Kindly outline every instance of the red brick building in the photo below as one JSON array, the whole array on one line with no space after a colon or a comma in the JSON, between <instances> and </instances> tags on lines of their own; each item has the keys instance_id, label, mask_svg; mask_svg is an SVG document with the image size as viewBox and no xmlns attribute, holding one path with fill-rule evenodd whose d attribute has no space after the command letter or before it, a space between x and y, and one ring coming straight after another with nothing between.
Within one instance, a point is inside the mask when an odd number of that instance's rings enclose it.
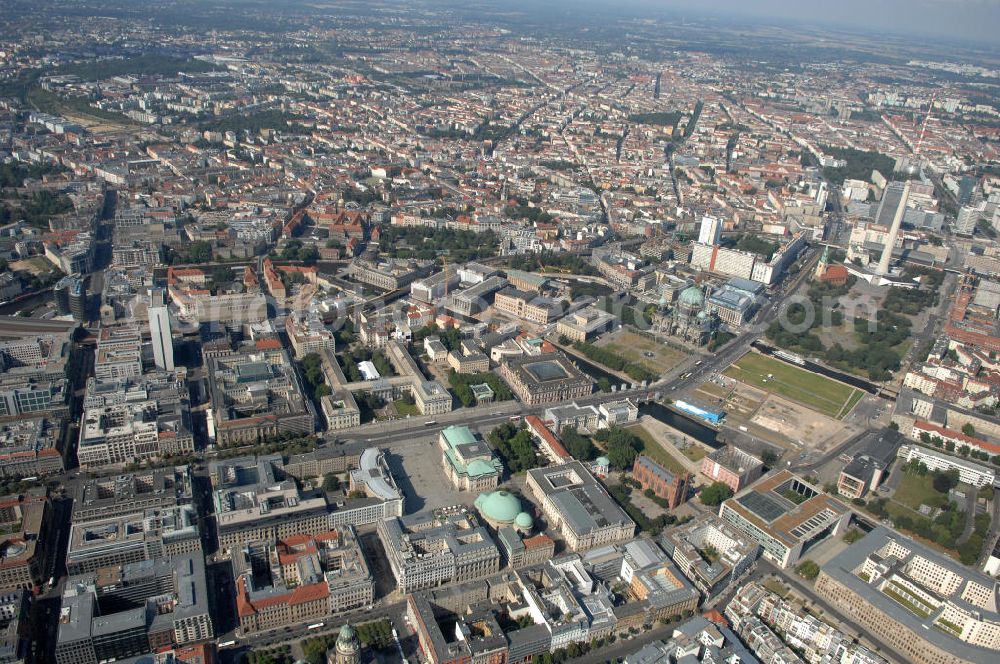
<instances>
[{"instance_id":1,"label":"red brick building","mask_svg":"<svg viewBox=\"0 0 1000 664\"><path fill-rule=\"evenodd\" d=\"M643 491L651 489L657 497L667 501L669 508L675 508L686 501L691 477L689 473L673 473L647 456L641 455L636 458L632 471L632 477L640 486Z\"/></svg>"}]
</instances>

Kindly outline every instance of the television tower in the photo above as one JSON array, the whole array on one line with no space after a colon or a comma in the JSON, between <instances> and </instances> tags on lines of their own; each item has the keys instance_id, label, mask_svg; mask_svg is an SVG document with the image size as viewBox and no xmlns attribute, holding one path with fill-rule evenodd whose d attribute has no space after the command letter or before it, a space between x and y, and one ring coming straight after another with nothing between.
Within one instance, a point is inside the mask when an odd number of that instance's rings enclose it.
<instances>
[{"instance_id":1,"label":"television tower","mask_svg":"<svg viewBox=\"0 0 1000 664\"><path fill-rule=\"evenodd\" d=\"M889 274L889 268L892 255L892 251L895 245L906 209L907 200L910 192L911 183L908 179L904 184L903 191L899 202L881 255L876 274L879 276L885 276Z\"/></svg>"}]
</instances>

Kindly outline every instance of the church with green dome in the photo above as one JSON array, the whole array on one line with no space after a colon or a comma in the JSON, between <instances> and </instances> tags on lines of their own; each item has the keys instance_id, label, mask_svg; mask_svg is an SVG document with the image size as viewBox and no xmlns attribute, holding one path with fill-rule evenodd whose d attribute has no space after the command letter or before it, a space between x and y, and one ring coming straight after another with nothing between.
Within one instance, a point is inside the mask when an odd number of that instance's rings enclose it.
<instances>
[{"instance_id":1,"label":"church with green dome","mask_svg":"<svg viewBox=\"0 0 1000 664\"><path fill-rule=\"evenodd\" d=\"M481 516L492 528L499 529L505 527L510 527L523 534L530 533L534 526L533 518L528 512L524 511L521 500L515 495L503 489L480 494L473 503Z\"/></svg>"},{"instance_id":2,"label":"church with green dome","mask_svg":"<svg viewBox=\"0 0 1000 664\"><path fill-rule=\"evenodd\" d=\"M342 626L335 643L333 647L328 650L326 660L327 664L360 664L362 657L360 640L355 629L348 623Z\"/></svg>"},{"instance_id":3,"label":"church with green dome","mask_svg":"<svg viewBox=\"0 0 1000 664\"><path fill-rule=\"evenodd\" d=\"M708 343L718 328L718 320L716 316L708 311L706 307L706 297L700 288L694 285L690 285L680 292L675 305L668 318L663 321L663 327L668 327L670 335L680 338L689 343L697 345L704 345Z\"/></svg>"}]
</instances>

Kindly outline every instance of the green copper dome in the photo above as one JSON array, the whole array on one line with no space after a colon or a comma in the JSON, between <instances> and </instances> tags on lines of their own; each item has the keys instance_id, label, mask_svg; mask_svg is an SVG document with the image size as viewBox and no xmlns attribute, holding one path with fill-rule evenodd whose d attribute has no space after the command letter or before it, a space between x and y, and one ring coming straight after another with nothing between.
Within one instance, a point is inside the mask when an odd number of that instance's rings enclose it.
<instances>
[{"instance_id":1,"label":"green copper dome","mask_svg":"<svg viewBox=\"0 0 1000 664\"><path fill-rule=\"evenodd\" d=\"M515 525L519 528L525 530L530 530L533 526L533 521L532 516L525 512L520 512L515 518Z\"/></svg>"},{"instance_id":2,"label":"green copper dome","mask_svg":"<svg viewBox=\"0 0 1000 664\"><path fill-rule=\"evenodd\" d=\"M475 506L485 518L496 523L514 523L519 514L523 512L520 500L508 491L501 490L493 492L481 494L475 501Z\"/></svg>"},{"instance_id":3,"label":"green copper dome","mask_svg":"<svg viewBox=\"0 0 1000 664\"><path fill-rule=\"evenodd\" d=\"M338 641L345 643L352 643L357 637L354 629L349 623L343 625L340 630L338 638Z\"/></svg>"},{"instance_id":4,"label":"green copper dome","mask_svg":"<svg viewBox=\"0 0 1000 664\"><path fill-rule=\"evenodd\" d=\"M704 303L704 296L700 289L692 285L682 291L679 297L679 304L694 307L701 307Z\"/></svg>"}]
</instances>

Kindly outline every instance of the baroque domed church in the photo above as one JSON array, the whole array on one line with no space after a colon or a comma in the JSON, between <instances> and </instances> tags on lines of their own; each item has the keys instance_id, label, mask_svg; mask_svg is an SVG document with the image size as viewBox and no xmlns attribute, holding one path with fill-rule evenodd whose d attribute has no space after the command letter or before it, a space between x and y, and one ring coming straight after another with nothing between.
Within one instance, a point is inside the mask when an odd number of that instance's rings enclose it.
<instances>
[{"instance_id":1,"label":"baroque domed church","mask_svg":"<svg viewBox=\"0 0 1000 664\"><path fill-rule=\"evenodd\" d=\"M326 660L328 664L361 664L361 644L356 632L348 622L341 629L334 646L328 650Z\"/></svg>"},{"instance_id":2,"label":"baroque domed church","mask_svg":"<svg viewBox=\"0 0 1000 664\"><path fill-rule=\"evenodd\" d=\"M698 345L703 345L708 343L717 328L715 316L706 311L705 304L705 296L697 286L692 285L682 291L670 316L670 335L684 339L686 342Z\"/></svg>"}]
</instances>

